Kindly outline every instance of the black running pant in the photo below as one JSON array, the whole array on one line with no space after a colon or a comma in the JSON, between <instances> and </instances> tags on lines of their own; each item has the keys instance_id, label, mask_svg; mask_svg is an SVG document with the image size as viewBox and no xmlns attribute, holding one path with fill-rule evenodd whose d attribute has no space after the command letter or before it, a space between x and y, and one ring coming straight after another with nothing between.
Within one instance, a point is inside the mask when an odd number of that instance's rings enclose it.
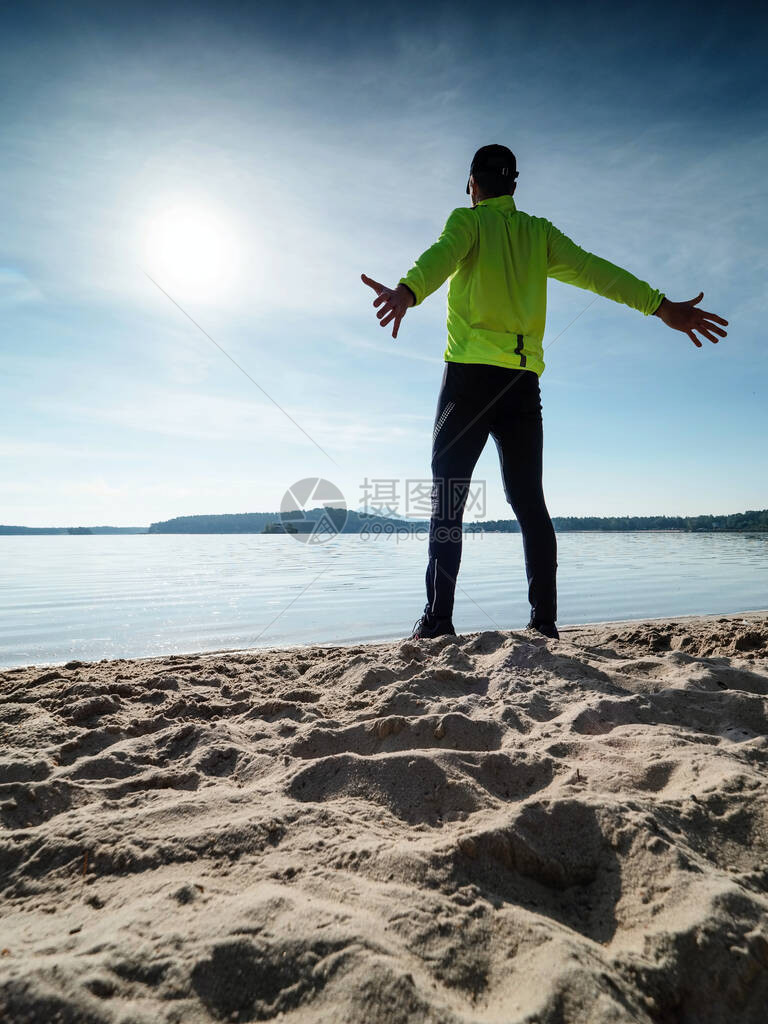
<instances>
[{"instance_id":1,"label":"black running pant","mask_svg":"<svg viewBox=\"0 0 768 1024\"><path fill-rule=\"evenodd\" d=\"M462 522L473 471L490 433L498 449L505 494L521 529L532 617L537 622L556 622L556 536L544 499L542 484L542 424L539 382L536 372L478 364L446 362L433 433L432 473L433 477L428 567L426 572L427 610L437 617L451 618L462 547Z\"/></svg>"}]
</instances>

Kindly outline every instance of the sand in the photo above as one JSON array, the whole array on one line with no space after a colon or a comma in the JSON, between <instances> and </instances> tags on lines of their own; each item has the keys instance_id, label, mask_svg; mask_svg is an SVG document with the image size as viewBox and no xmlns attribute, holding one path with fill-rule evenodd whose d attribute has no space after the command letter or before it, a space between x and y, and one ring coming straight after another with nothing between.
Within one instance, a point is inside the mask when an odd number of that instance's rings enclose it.
<instances>
[{"instance_id":1,"label":"sand","mask_svg":"<svg viewBox=\"0 0 768 1024\"><path fill-rule=\"evenodd\" d=\"M593 1022L756 1022L768 1020L768 613L569 628L557 642L526 632L491 632L428 641L208 654L12 670L0 673L0 879L0 1019L18 1024L139 1024L279 1020L290 1022L480 1022L558 1024Z\"/></svg>"}]
</instances>

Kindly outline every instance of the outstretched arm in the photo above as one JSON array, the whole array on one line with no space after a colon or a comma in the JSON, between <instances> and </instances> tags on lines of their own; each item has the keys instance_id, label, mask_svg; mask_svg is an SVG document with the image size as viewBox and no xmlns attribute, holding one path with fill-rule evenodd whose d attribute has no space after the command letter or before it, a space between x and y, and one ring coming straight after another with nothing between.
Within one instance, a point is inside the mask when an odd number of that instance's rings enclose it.
<instances>
[{"instance_id":1,"label":"outstretched arm","mask_svg":"<svg viewBox=\"0 0 768 1024\"><path fill-rule=\"evenodd\" d=\"M715 325L728 326L728 321L716 315L696 308L704 293L687 302L672 303L660 292L627 271L581 248L548 221L548 236L547 255L549 276L591 291L639 310L646 315L653 314L659 316L667 326L686 333L697 347L701 347L701 343L693 332L697 331L713 343L719 341L715 334L725 338L728 333Z\"/></svg>"},{"instance_id":2,"label":"outstretched arm","mask_svg":"<svg viewBox=\"0 0 768 1024\"><path fill-rule=\"evenodd\" d=\"M474 244L476 236L476 217L470 208L457 208L450 215L438 240L421 255L396 288L390 289L364 274L360 276L363 282L378 293L373 305L379 307L377 314L382 328L394 321L392 336L396 338L400 323L408 308L421 302L444 283Z\"/></svg>"},{"instance_id":3,"label":"outstretched arm","mask_svg":"<svg viewBox=\"0 0 768 1024\"><path fill-rule=\"evenodd\" d=\"M663 297L662 293L624 269L594 254L583 249L547 221L547 275L556 279L596 293L617 302L623 303L648 315L656 310Z\"/></svg>"},{"instance_id":4,"label":"outstretched arm","mask_svg":"<svg viewBox=\"0 0 768 1024\"><path fill-rule=\"evenodd\" d=\"M698 332L713 343L717 343L719 338L714 336L726 337L728 332L715 325L728 326L728 321L715 314L698 309L697 304L703 299L703 291L692 300L680 302L670 302L665 296L654 314L660 317L667 326L686 333L697 347L701 347L702 343L696 336L694 330Z\"/></svg>"}]
</instances>

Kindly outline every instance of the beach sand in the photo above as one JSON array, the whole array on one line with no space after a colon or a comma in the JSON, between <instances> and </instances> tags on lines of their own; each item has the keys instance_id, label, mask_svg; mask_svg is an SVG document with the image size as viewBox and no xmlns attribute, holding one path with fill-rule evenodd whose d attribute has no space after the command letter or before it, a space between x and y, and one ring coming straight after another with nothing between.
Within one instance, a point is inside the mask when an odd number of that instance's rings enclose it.
<instances>
[{"instance_id":1,"label":"beach sand","mask_svg":"<svg viewBox=\"0 0 768 1024\"><path fill-rule=\"evenodd\" d=\"M19 669L0 672L0 874L3 896L0 930L0 1019L17 1024L137 1024L251 1021L457 1024L461 1022L765 1024L768 1012L768 612L568 628L557 642L523 632L489 632L430 641L232 652Z\"/></svg>"}]
</instances>

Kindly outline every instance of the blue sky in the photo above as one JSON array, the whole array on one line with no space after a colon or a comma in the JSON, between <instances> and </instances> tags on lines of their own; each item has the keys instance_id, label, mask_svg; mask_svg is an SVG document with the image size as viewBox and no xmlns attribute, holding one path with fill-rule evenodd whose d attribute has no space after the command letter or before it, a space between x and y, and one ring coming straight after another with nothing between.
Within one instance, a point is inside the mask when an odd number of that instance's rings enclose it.
<instances>
[{"instance_id":1,"label":"blue sky","mask_svg":"<svg viewBox=\"0 0 768 1024\"><path fill-rule=\"evenodd\" d=\"M396 342L378 326L360 271L393 284L439 233L450 209L468 203L464 190L471 154L488 141L508 144L518 156L517 207L549 219L575 240L681 301L704 291L703 307L730 320L728 339L699 349L659 321L556 281L550 282L544 376L545 488L552 515L725 513L768 506L765 304L766 294L766 88L763 71L767 20L759 5L737 4L714 14L686 5L524 4L485 8L392 5L374 14L351 5L292 5L289 11L242 5L29 5L6 6L0 16L0 84L4 98L0 142L0 523L31 525L140 525L179 514L274 510L288 485L305 476L328 476L358 507L365 479L416 480L428 477L430 436L444 352L445 287L406 317ZM146 279L147 270L327 453L330 460ZM488 444L475 477L487 481L487 517L507 517L493 444Z\"/></svg>"}]
</instances>

